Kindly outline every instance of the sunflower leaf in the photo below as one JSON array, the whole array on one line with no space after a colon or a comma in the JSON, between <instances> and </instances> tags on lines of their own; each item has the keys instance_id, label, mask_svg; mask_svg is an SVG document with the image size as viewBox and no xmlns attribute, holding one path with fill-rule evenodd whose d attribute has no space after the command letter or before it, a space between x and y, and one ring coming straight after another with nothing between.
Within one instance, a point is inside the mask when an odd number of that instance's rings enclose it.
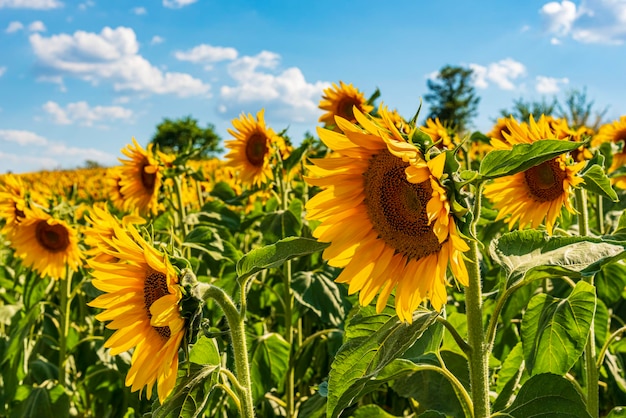
<instances>
[{"instance_id":1,"label":"sunflower leaf","mask_svg":"<svg viewBox=\"0 0 626 418\"><path fill-rule=\"evenodd\" d=\"M532 416L537 417L559 416L563 417L580 418L586 418L591 417L587 411L585 403L571 382L562 377L552 374L547 373L534 376L525 383L521 388L512 405L503 411L505 413L512 417L519 418Z\"/></svg>"},{"instance_id":2,"label":"sunflower leaf","mask_svg":"<svg viewBox=\"0 0 626 418\"><path fill-rule=\"evenodd\" d=\"M620 202L616 192L611 186L611 181L599 165L594 165L584 173L583 177L585 181L582 185L584 188L601 196L603 196L615 202Z\"/></svg>"},{"instance_id":3,"label":"sunflower leaf","mask_svg":"<svg viewBox=\"0 0 626 418\"><path fill-rule=\"evenodd\" d=\"M327 409L328 416L334 418L363 394L373 390L385 381L392 380L406 374L409 371L414 372L415 364L407 360L398 359L424 332L435 320L438 314L430 311L416 311L413 316L413 323L409 324L399 321L393 310L389 308L378 314L373 307L369 306L360 309L349 321L346 330L346 340L337 353L331 367L328 386L329 390ZM411 364L413 368L406 366Z\"/></svg>"},{"instance_id":4,"label":"sunflower leaf","mask_svg":"<svg viewBox=\"0 0 626 418\"><path fill-rule=\"evenodd\" d=\"M546 139L527 144L517 144L513 146L511 150L497 150L489 152L484 158L480 164L479 173L486 178L496 178L516 174L553 159L560 155L573 150L586 144L582 142L575 142L552 139Z\"/></svg>"},{"instance_id":5,"label":"sunflower leaf","mask_svg":"<svg viewBox=\"0 0 626 418\"><path fill-rule=\"evenodd\" d=\"M265 269L277 267L281 265L286 261L300 256L307 255L323 250L330 245L329 243L319 242L315 239L299 237L289 237L272 244L255 249L244 255L238 262L236 268L236 272L240 279L244 279Z\"/></svg>"},{"instance_id":6,"label":"sunflower leaf","mask_svg":"<svg viewBox=\"0 0 626 418\"><path fill-rule=\"evenodd\" d=\"M564 299L555 298L546 294L538 294L531 299L524 315L521 327L522 344L527 368L532 375L544 373L566 374L582 354L595 313L596 303L595 288L590 284L583 281L579 281L570 295Z\"/></svg>"}]
</instances>

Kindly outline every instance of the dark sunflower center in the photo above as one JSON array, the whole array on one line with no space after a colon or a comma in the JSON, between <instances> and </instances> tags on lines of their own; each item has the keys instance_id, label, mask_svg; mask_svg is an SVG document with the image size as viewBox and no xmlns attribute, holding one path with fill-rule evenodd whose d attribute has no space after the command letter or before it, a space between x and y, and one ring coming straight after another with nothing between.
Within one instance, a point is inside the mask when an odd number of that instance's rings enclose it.
<instances>
[{"instance_id":1,"label":"dark sunflower center","mask_svg":"<svg viewBox=\"0 0 626 418\"><path fill-rule=\"evenodd\" d=\"M42 220L37 223L35 232L37 241L47 250L53 253L61 252L67 249L69 245L69 231L62 225L57 224L53 225L48 224L45 220Z\"/></svg>"},{"instance_id":2,"label":"dark sunflower center","mask_svg":"<svg viewBox=\"0 0 626 418\"><path fill-rule=\"evenodd\" d=\"M626 129L620 131L616 134L614 138L614 142L619 144L621 143L622 148L620 152L622 153L626 153Z\"/></svg>"},{"instance_id":3,"label":"dark sunflower center","mask_svg":"<svg viewBox=\"0 0 626 418\"><path fill-rule=\"evenodd\" d=\"M263 166L268 147L267 146L267 140L266 136L261 133L256 132L249 137L246 143L246 156L249 163L256 167L260 167Z\"/></svg>"},{"instance_id":4,"label":"dark sunflower center","mask_svg":"<svg viewBox=\"0 0 626 418\"><path fill-rule=\"evenodd\" d=\"M148 318L151 319L152 315L150 309L153 303L162 297L169 294L167 283L167 279L165 274L151 269L149 269L146 275L144 286L144 303ZM153 327L159 335L166 339L169 339L171 335L170 329L167 325L163 327Z\"/></svg>"},{"instance_id":5,"label":"dark sunflower center","mask_svg":"<svg viewBox=\"0 0 626 418\"><path fill-rule=\"evenodd\" d=\"M360 102L352 98L346 97L348 98L342 98L337 105L337 115L349 121L353 122L356 120L354 116L353 105L359 107Z\"/></svg>"},{"instance_id":6,"label":"dark sunflower center","mask_svg":"<svg viewBox=\"0 0 626 418\"><path fill-rule=\"evenodd\" d=\"M141 180L144 187L148 192L153 192L155 187L157 177L156 172L153 173L145 171L147 170L145 169L151 165L147 162L142 164L141 173Z\"/></svg>"},{"instance_id":7,"label":"dark sunflower center","mask_svg":"<svg viewBox=\"0 0 626 418\"><path fill-rule=\"evenodd\" d=\"M405 170L409 164L385 151L372 157L368 168L364 175L364 185L368 215L379 237L384 240L386 244L405 256L417 260L439 251L442 247L428 221L426 206L432 195L432 188L429 181L417 184L412 184L406 180Z\"/></svg>"},{"instance_id":8,"label":"dark sunflower center","mask_svg":"<svg viewBox=\"0 0 626 418\"><path fill-rule=\"evenodd\" d=\"M16 201L14 204L14 211L16 219L18 222L25 218L25 213L21 210L18 207L18 205Z\"/></svg>"},{"instance_id":9,"label":"dark sunflower center","mask_svg":"<svg viewBox=\"0 0 626 418\"><path fill-rule=\"evenodd\" d=\"M524 176L529 190L532 196L536 201L543 202L555 200L562 195L564 191L563 186L563 182L567 176L566 172L560 168L559 162L555 159L537 165L524 172Z\"/></svg>"}]
</instances>

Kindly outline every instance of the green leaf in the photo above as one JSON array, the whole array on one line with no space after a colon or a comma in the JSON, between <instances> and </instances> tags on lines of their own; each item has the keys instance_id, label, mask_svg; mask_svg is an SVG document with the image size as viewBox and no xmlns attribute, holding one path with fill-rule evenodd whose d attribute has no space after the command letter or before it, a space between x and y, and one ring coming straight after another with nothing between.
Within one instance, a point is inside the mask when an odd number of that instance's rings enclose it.
<instances>
[{"instance_id":1,"label":"green leaf","mask_svg":"<svg viewBox=\"0 0 626 418\"><path fill-rule=\"evenodd\" d=\"M293 258L314 253L322 250L329 246L329 243L319 242L315 239L299 237L288 237L273 244L252 250L241 258L238 262L236 268L237 273L240 278L244 278L259 272L265 269L277 267L281 265L286 261Z\"/></svg>"},{"instance_id":2,"label":"green leaf","mask_svg":"<svg viewBox=\"0 0 626 418\"><path fill-rule=\"evenodd\" d=\"M271 243L287 237L296 236L300 235L301 226L300 222L290 210L280 210L266 215L261 222L260 227L263 234L264 241Z\"/></svg>"},{"instance_id":3,"label":"green leaf","mask_svg":"<svg viewBox=\"0 0 626 418\"><path fill-rule=\"evenodd\" d=\"M336 354L329 376L329 389L327 413L331 418L335 418L347 407L355 401L367 384L377 377L382 370L394 360L401 356L423 333L435 320L437 313L428 311L416 311L413 316L413 323L409 324L399 321L393 310L388 308L378 315L373 307L368 306L360 309L357 314L350 319L346 329L346 341Z\"/></svg>"},{"instance_id":4,"label":"green leaf","mask_svg":"<svg viewBox=\"0 0 626 418\"><path fill-rule=\"evenodd\" d=\"M490 246L490 253L494 261L503 267L506 273L507 287L523 279L529 280L538 278L560 276L564 275L573 278L590 276L598 272L604 265L622 258L626 255L624 242L610 241L606 239L576 236L550 236L540 231L534 230L523 230L504 234L500 238L493 240Z\"/></svg>"},{"instance_id":5,"label":"green leaf","mask_svg":"<svg viewBox=\"0 0 626 418\"><path fill-rule=\"evenodd\" d=\"M503 412L515 418L552 418L556 417L587 418L591 417L587 411L585 403L571 382L562 377L552 374L541 374L532 377L522 386L513 404Z\"/></svg>"},{"instance_id":6,"label":"green leaf","mask_svg":"<svg viewBox=\"0 0 626 418\"><path fill-rule=\"evenodd\" d=\"M521 328L521 333L525 359L527 368L532 375L537 375L543 373L566 374L582 354L594 316L596 303L594 286L582 281L577 283L571 294L566 299L558 299L546 294L539 294L532 298L524 315Z\"/></svg>"},{"instance_id":7,"label":"green leaf","mask_svg":"<svg viewBox=\"0 0 626 418\"><path fill-rule=\"evenodd\" d=\"M553 159L562 154L573 150L585 144L583 143L552 139L546 139L527 144L517 144L513 146L511 150L497 150L489 152L482 161L478 172L484 177L489 178L495 178L512 175L521 172L545 162Z\"/></svg>"},{"instance_id":8,"label":"green leaf","mask_svg":"<svg viewBox=\"0 0 626 418\"><path fill-rule=\"evenodd\" d=\"M602 269L595 277L595 282L597 289L597 296L608 305L612 305L618 302L622 297L622 292L626 287L626 265L619 263L615 263L604 266Z\"/></svg>"},{"instance_id":9,"label":"green leaf","mask_svg":"<svg viewBox=\"0 0 626 418\"><path fill-rule=\"evenodd\" d=\"M326 398L321 396L319 393L315 393L310 397L303 402L298 411L298 415L302 417L313 418L325 418L326 414Z\"/></svg>"},{"instance_id":10,"label":"green leaf","mask_svg":"<svg viewBox=\"0 0 626 418\"><path fill-rule=\"evenodd\" d=\"M301 162L303 157L305 153L309 147L309 143L303 143L297 148L291 152L288 158L283 161L283 165L284 169L288 172L294 167Z\"/></svg>"},{"instance_id":11,"label":"green leaf","mask_svg":"<svg viewBox=\"0 0 626 418\"><path fill-rule=\"evenodd\" d=\"M612 409L609 413L606 418L626 418L626 407L623 407L619 406L621 407L616 407Z\"/></svg>"},{"instance_id":12,"label":"green leaf","mask_svg":"<svg viewBox=\"0 0 626 418\"><path fill-rule=\"evenodd\" d=\"M312 311L320 318L323 323L335 325L339 325L345 319L345 310L343 301L341 288L333 281L329 274L323 271L308 272L307 270L294 273L291 283L295 298L298 302Z\"/></svg>"},{"instance_id":13,"label":"green leaf","mask_svg":"<svg viewBox=\"0 0 626 418\"><path fill-rule=\"evenodd\" d=\"M49 418L62 418L69 417L69 411L70 405L69 398L62 386L57 384L53 386L46 386L34 387L22 405L22 410L19 416L26 417Z\"/></svg>"},{"instance_id":14,"label":"green leaf","mask_svg":"<svg viewBox=\"0 0 626 418\"><path fill-rule=\"evenodd\" d=\"M258 338L252 344L250 356L250 365L253 396L255 400L260 400L267 393L275 389L281 389L287 374L291 347L280 334L274 333L268 333Z\"/></svg>"},{"instance_id":15,"label":"green leaf","mask_svg":"<svg viewBox=\"0 0 626 418\"><path fill-rule=\"evenodd\" d=\"M510 402L519 381L524 370L523 363L524 359L522 343L520 341L509 353L503 363L501 369L497 372L496 389L498 396L493 405L493 410L498 411L507 407Z\"/></svg>"},{"instance_id":16,"label":"green leaf","mask_svg":"<svg viewBox=\"0 0 626 418\"><path fill-rule=\"evenodd\" d=\"M582 187L592 192L605 197L615 202L619 201L617 194L613 188L612 188L610 180L601 167L597 165L593 165L590 169L585 172L582 177L583 177L585 181L582 185Z\"/></svg>"},{"instance_id":17,"label":"green leaf","mask_svg":"<svg viewBox=\"0 0 626 418\"><path fill-rule=\"evenodd\" d=\"M390 414L383 410L380 406L372 404L362 406L355 410L351 416L353 418L395 418L396 416Z\"/></svg>"},{"instance_id":18,"label":"green leaf","mask_svg":"<svg viewBox=\"0 0 626 418\"><path fill-rule=\"evenodd\" d=\"M219 365L222 360L214 339L201 335L193 345L190 351L189 357L189 361L201 365Z\"/></svg>"}]
</instances>

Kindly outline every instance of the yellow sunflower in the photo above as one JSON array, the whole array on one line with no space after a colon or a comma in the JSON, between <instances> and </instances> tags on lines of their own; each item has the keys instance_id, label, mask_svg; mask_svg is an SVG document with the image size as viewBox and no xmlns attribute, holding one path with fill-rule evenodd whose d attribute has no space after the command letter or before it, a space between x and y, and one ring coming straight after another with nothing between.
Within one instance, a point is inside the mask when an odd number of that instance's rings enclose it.
<instances>
[{"instance_id":1,"label":"yellow sunflower","mask_svg":"<svg viewBox=\"0 0 626 418\"><path fill-rule=\"evenodd\" d=\"M488 137L497 139L501 141L506 141L503 135L503 132L510 134L506 125L508 118L498 118L495 125L492 128L486 135Z\"/></svg>"},{"instance_id":2,"label":"yellow sunflower","mask_svg":"<svg viewBox=\"0 0 626 418\"><path fill-rule=\"evenodd\" d=\"M24 210L27 206L25 198L25 194L26 190L20 178L11 174L7 174L0 179L0 220L5 219L5 224L0 232L5 234L9 238L13 231L25 216Z\"/></svg>"},{"instance_id":3,"label":"yellow sunflower","mask_svg":"<svg viewBox=\"0 0 626 418\"><path fill-rule=\"evenodd\" d=\"M349 294L359 292L359 302L367 306L379 292L376 308L380 312L384 307L391 293L395 288L396 310L401 320L411 322L413 313L424 299L429 299L434 309L439 310L446 301L446 271L449 264L456 279L465 286L468 282L467 271L461 254L469 248L458 234L444 189L437 180L442 176L445 159L444 154L425 163L417 148L404 139L385 111L381 109L382 127L371 121L355 108L354 113L358 126L340 117L336 118L337 124L344 133L318 128L319 137L334 153L330 158L317 159L308 168L312 176L305 178L308 183L323 188L306 205L308 219L322 221L312 234L320 240L332 243L322 254L331 266L345 268L336 281L349 284Z\"/></svg>"},{"instance_id":4,"label":"yellow sunflower","mask_svg":"<svg viewBox=\"0 0 626 418\"><path fill-rule=\"evenodd\" d=\"M571 188L583 182L582 178L575 175L584 167L585 163L569 164L567 154L563 154L558 157L516 174L496 179L490 184L485 186L484 195L493 202L494 207L499 211L497 220L507 218L510 229L519 220L519 227L523 228L528 225L535 229L545 218L546 230L551 234L554 225L563 207L571 213L575 212L570 202ZM508 133L503 131L505 142L492 138L491 142L495 149L505 150L511 149L514 144L531 143L545 139L558 139L557 134L551 128L546 117L542 116L536 123L531 115L529 124L520 124L512 117L507 120Z\"/></svg>"},{"instance_id":5,"label":"yellow sunflower","mask_svg":"<svg viewBox=\"0 0 626 418\"><path fill-rule=\"evenodd\" d=\"M86 228L83 233L85 238L84 239L85 244L90 248L83 253L90 259L101 263L114 262L119 260L104 249L109 251L114 250L108 244L113 236L116 227L122 226L116 217L110 214L106 207L102 208L97 206L94 206L88 209L89 213L87 216L87 220L91 226ZM123 224L141 224L146 223L144 219L137 216L129 215L123 218Z\"/></svg>"},{"instance_id":6,"label":"yellow sunflower","mask_svg":"<svg viewBox=\"0 0 626 418\"><path fill-rule=\"evenodd\" d=\"M434 121L430 118L426 120L426 125L421 127L420 130L429 135L434 143L438 143L438 148L449 149L453 149L455 146L453 138L453 135L448 128L443 125L437 117Z\"/></svg>"},{"instance_id":7,"label":"yellow sunflower","mask_svg":"<svg viewBox=\"0 0 626 418\"><path fill-rule=\"evenodd\" d=\"M612 163L608 171L609 174L622 167L626 164L626 114L619 119L607 124L601 126L598 132L592 140L592 146L597 147L606 142L610 142L619 145L619 149L617 153L614 153ZM622 189L626 189L626 176L619 176L612 179L613 183L618 187Z\"/></svg>"},{"instance_id":8,"label":"yellow sunflower","mask_svg":"<svg viewBox=\"0 0 626 418\"><path fill-rule=\"evenodd\" d=\"M56 280L65 277L66 266L75 272L81 264L81 253L78 247L77 233L68 224L61 220L55 219L47 213L37 207L26 208L24 217L19 224L13 231L10 237L17 256L23 259L23 264L35 270L42 276L49 276Z\"/></svg>"},{"instance_id":9,"label":"yellow sunflower","mask_svg":"<svg viewBox=\"0 0 626 418\"><path fill-rule=\"evenodd\" d=\"M257 113L256 119L250 114L242 114L239 119L235 119L231 122L236 130L227 129L235 139L230 141L226 141L225 146L231 150L226 156L227 164L236 170L240 179L244 184L259 186L274 178L271 163L271 159L274 154L274 148L281 150L286 148L284 140L271 129L267 127L264 118L264 109Z\"/></svg>"},{"instance_id":10,"label":"yellow sunflower","mask_svg":"<svg viewBox=\"0 0 626 418\"><path fill-rule=\"evenodd\" d=\"M114 233L110 239L103 238L107 245L103 250L120 261L113 263L103 263L93 260L87 262L93 270L93 285L105 293L88 304L93 307L106 309L95 317L101 321L111 321L106 327L117 331L105 342L105 347L109 349L112 356L134 348L131 361L131 366L126 378L126 384L133 392L147 387L147 397L151 398L153 388L156 382L159 401L163 402L172 390L176 381L178 366L178 353L185 330L185 322L179 312L179 303L183 295L178 285L178 276L166 256L155 249L143 239L132 225L121 226L113 225Z\"/></svg>"},{"instance_id":11,"label":"yellow sunflower","mask_svg":"<svg viewBox=\"0 0 626 418\"><path fill-rule=\"evenodd\" d=\"M319 122L323 123L327 127L332 127L336 131L340 131L335 120L336 115L352 123L356 123L356 121L353 109L355 106L361 113L369 113L373 110L373 106L368 104L364 94L351 84L346 84L341 80L339 87L334 83L328 88L323 91L323 95L318 107L326 112L319 118Z\"/></svg>"},{"instance_id":12,"label":"yellow sunflower","mask_svg":"<svg viewBox=\"0 0 626 418\"><path fill-rule=\"evenodd\" d=\"M159 163L152 152L152 143L146 151L133 137L133 144L128 144L121 152L130 159L118 159L123 164L119 170L119 174L121 178L119 182L119 191L123 197L126 210L137 210L140 214L144 215L150 212L156 214L159 206L158 201L158 196L163 174Z\"/></svg>"}]
</instances>

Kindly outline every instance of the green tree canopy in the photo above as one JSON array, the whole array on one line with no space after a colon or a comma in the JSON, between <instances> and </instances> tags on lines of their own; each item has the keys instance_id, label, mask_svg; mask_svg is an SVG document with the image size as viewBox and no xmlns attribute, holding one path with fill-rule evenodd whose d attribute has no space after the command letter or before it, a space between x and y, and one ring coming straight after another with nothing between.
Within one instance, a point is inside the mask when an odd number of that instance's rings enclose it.
<instances>
[{"instance_id":1,"label":"green tree canopy","mask_svg":"<svg viewBox=\"0 0 626 418\"><path fill-rule=\"evenodd\" d=\"M515 100L512 109L502 109L500 113L502 117L506 117L513 116L518 121L528 121L531 114L536 120L543 114L547 116L550 115L554 115L558 105L556 97L553 98L551 102L547 102L545 98L540 101L526 101L521 97Z\"/></svg>"},{"instance_id":2,"label":"green tree canopy","mask_svg":"<svg viewBox=\"0 0 626 418\"><path fill-rule=\"evenodd\" d=\"M480 98L476 95L472 80L473 71L468 68L446 65L439 72L436 79L427 81L427 85L430 92L424 96L425 101L429 103L430 107L430 112L428 117L433 119L438 118L444 125L456 128L461 133L465 132L471 123L472 118L477 115L477 108Z\"/></svg>"},{"instance_id":3,"label":"green tree canopy","mask_svg":"<svg viewBox=\"0 0 626 418\"><path fill-rule=\"evenodd\" d=\"M161 151L179 153L185 151L190 146L192 151L198 151L198 158L205 158L221 151L219 146L221 139L215 132L215 126L209 123L206 128L202 128L198 125L198 121L190 116L173 120L165 117L162 122L157 126L157 131L150 142L157 146Z\"/></svg>"}]
</instances>

